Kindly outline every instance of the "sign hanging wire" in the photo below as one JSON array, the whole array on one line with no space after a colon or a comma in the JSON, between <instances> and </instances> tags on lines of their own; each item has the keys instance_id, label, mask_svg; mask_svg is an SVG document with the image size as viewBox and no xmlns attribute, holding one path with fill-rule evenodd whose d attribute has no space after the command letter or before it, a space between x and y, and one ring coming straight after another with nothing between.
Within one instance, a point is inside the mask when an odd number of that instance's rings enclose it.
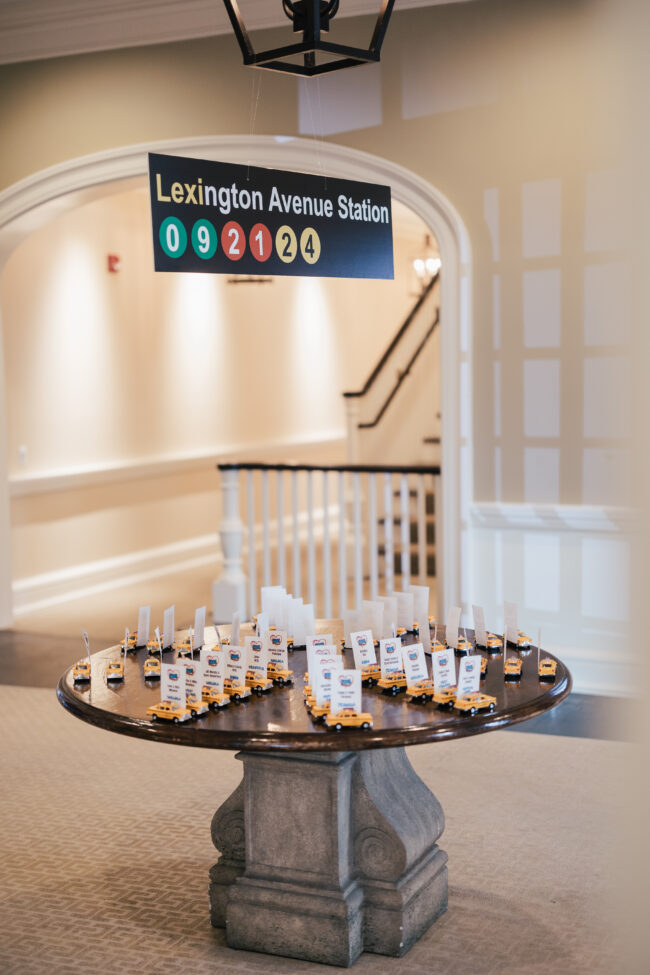
<instances>
[{"instance_id":1,"label":"sign hanging wire","mask_svg":"<svg viewBox=\"0 0 650 975\"><path fill-rule=\"evenodd\" d=\"M255 125L257 112L260 99L263 71L253 72L251 91L250 120L249 133L251 140L255 130ZM250 156L247 163L247 181L250 181Z\"/></svg>"}]
</instances>

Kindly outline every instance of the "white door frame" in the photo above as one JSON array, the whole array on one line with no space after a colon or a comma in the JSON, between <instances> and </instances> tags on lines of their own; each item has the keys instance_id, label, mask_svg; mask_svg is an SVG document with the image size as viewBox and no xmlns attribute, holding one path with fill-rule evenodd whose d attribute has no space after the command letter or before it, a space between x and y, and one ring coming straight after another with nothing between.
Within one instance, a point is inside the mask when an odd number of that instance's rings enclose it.
<instances>
[{"instance_id":1,"label":"white door frame","mask_svg":"<svg viewBox=\"0 0 650 975\"><path fill-rule=\"evenodd\" d=\"M391 187L392 195L418 214L430 228L439 245L442 267L440 296L441 346L441 412L442 524L438 526L437 541L441 564L437 582L439 607L461 604L460 457L461 436L459 387L460 361L461 277L471 284L471 256L468 234L457 211L442 193L416 174L384 158L332 143L291 137L220 135L189 139L178 139L118 148L67 161L26 178L0 193L0 274L10 255L22 240L59 214L126 187L130 181L147 175L147 151L308 172L324 171L328 176L380 183ZM4 416L5 376L2 360L2 322L0 316L0 627L12 625L11 571L11 541L6 424ZM471 337L471 306L461 310L467 317L467 335ZM468 414L471 418L471 389L464 389ZM471 295L471 286L465 288L465 295Z\"/></svg>"}]
</instances>

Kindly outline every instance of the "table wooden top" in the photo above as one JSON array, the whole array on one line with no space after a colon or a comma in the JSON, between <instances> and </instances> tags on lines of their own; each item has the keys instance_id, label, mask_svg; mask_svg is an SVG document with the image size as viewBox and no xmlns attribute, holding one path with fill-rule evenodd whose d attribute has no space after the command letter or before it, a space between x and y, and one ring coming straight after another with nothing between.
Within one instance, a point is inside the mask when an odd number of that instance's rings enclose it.
<instances>
[{"instance_id":1,"label":"table wooden top","mask_svg":"<svg viewBox=\"0 0 650 975\"><path fill-rule=\"evenodd\" d=\"M403 692L394 697L383 694L377 687L362 689L362 708L373 716L373 728L367 731L351 728L337 732L311 720L303 701L306 654L302 649L289 653L289 666L294 672L294 686L275 687L270 693L209 713L188 724L176 725L162 721L150 722L145 709L160 700L160 681L145 681L142 668L147 655L145 648L127 655L124 681L107 684L105 677L107 662L120 658L120 647L114 646L91 655L91 684L74 684L71 666L60 679L56 693L62 705L77 717L111 731L164 742L191 746L250 751L338 751L401 746L468 736L502 728L531 718L559 704L571 692L572 680L568 669L558 660L556 679L552 684L538 681L536 648L520 653L524 669L520 681L504 682L502 653L490 655L486 679L481 681L481 691L498 698L494 712L480 712L473 716L453 710L440 709L432 704L407 704ZM319 620L317 633L332 633L336 641L344 635L341 620ZM352 651L344 651L345 667L354 667ZM162 660L171 662L176 657L172 652L165 652ZM249 627L242 627L242 638L253 630ZM439 640L444 638L444 627L438 627ZM403 642L418 642L411 634ZM179 631L177 640L187 635L187 631ZM223 637L229 627L219 627ZM206 628L209 643L212 628ZM509 656L518 654L511 646Z\"/></svg>"}]
</instances>

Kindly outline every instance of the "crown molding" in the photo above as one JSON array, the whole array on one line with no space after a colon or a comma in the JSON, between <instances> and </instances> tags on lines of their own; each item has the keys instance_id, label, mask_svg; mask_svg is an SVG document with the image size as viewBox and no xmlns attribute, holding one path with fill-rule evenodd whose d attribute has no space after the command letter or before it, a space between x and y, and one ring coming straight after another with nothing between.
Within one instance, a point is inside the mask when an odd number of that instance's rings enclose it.
<instances>
[{"instance_id":1,"label":"crown molding","mask_svg":"<svg viewBox=\"0 0 650 975\"><path fill-rule=\"evenodd\" d=\"M230 23L222 0L93 0L0 0L0 64L5 64L123 48L210 37L231 32ZM267 29L287 23L279 0L247 0L246 19L250 29ZM339 13L340 17L378 14L379 0L346 0ZM398 0L396 10L463 2L468 0Z\"/></svg>"}]
</instances>

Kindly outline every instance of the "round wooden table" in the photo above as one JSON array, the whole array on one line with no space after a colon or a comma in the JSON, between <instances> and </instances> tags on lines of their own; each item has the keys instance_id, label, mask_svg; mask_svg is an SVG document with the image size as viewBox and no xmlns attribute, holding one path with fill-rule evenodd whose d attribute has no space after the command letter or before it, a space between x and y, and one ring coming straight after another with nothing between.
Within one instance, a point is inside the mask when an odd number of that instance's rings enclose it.
<instances>
[{"instance_id":1,"label":"round wooden table","mask_svg":"<svg viewBox=\"0 0 650 975\"><path fill-rule=\"evenodd\" d=\"M208 714L185 726L149 721L145 709L160 698L159 682L143 680L144 648L127 656L124 682L106 684L106 664L120 655L119 646L92 654L90 685L74 684L71 667L59 680L57 692L61 704L77 717L114 732L189 746L238 750L244 773L241 784L212 817L212 838L221 856L210 872L211 922L226 929L229 946L344 966L352 964L362 951L402 956L447 907L447 856L436 844L445 826L441 804L413 771L403 746L483 733L523 721L557 705L571 692L571 673L559 660L553 684L537 680L537 649L521 652L524 672L520 681L504 682L502 653L489 656L488 671L480 689L497 698L496 710L473 715L405 702L403 694L387 697L376 688L363 690L363 710L373 714L373 729L330 730L310 719L302 699L307 655L300 649L290 654L289 665L295 675L294 684ZM344 635L339 619L318 621L317 633L332 633L336 642ZM345 666L353 667L352 652L345 651ZM253 630L243 626L242 637Z\"/></svg>"}]
</instances>

